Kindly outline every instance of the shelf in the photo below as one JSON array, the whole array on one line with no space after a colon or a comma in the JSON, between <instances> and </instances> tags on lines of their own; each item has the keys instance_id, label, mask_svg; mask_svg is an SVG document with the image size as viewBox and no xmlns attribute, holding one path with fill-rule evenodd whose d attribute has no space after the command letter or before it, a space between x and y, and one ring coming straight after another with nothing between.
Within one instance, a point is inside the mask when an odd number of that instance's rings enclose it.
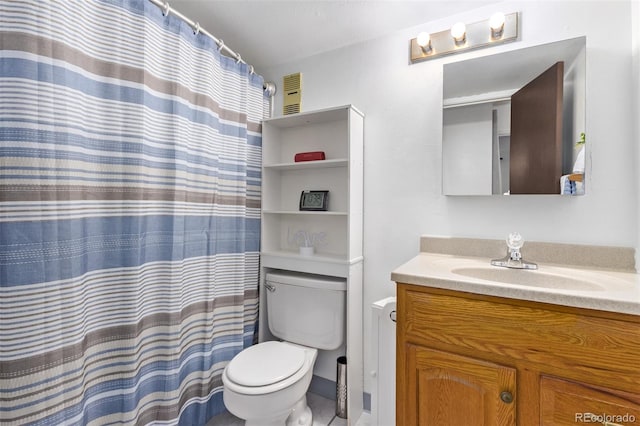
<instances>
[{"instance_id":1,"label":"shelf","mask_svg":"<svg viewBox=\"0 0 640 426\"><path fill-rule=\"evenodd\" d=\"M319 253L310 256L306 255L300 255L298 252L282 250L275 251L265 251L261 252L261 256L271 256L290 259L309 261L322 262L335 263L347 265L352 263L343 256L345 255L335 255Z\"/></svg>"},{"instance_id":2,"label":"shelf","mask_svg":"<svg viewBox=\"0 0 640 426\"><path fill-rule=\"evenodd\" d=\"M265 119L262 123L281 128L286 128L311 125L315 124L345 120L346 121L349 116L349 112L352 111L362 117L364 117L364 114L351 105L346 105L337 107L307 112L303 112L285 116L281 116Z\"/></svg>"},{"instance_id":3,"label":"shelf","mask_svg":"<svg viewBox=\"0 0 640 426\"><path fill-rule=\"evenodd\" d=\"M263 214L286 215L305 215L328 216L347 216L348 214L347 212L329 211L300 211L278 210L263 210Z\"/></svg>"},{"instance_id":4,"label":"shelf","mask_svg":"<svg viewBox=\"0 0 640 426\"><path fill-rule=\"evenodd\" d=\"M344 343L341 351L349 360L347 395L349 417L357 420L362 412L363 379L362 350L363 306L363 255L362 251L363 223L362 211L363 199L363 155L364 129L363 114L349 105L267 119L262 122L262 196L260 262L261 272L260 279L263 286L268 272L277 270L344 278L346 282ZM299 211L300 194L306 190L318 190L329 191L329 211ZM313 374L332 381L335 376L335 352L319 350ZM322 240L313 255L300 255L296 238L299 231L318 235ZM259 341L274 339L269 330L268 309L261 308L267 304L267 292L260 291ZM295 162L295 155L298 153L324 151L326 160Z\"/></svg>"},{"instance_id":5,"label":"shelf","mask_svg":"<svg viewBox=\"0 0 640 426\"><path fill-rule=\"evenodd\" d=\"M310 256L304 256L292 251L263 251L260 253L261 263L261 267L268 268L297 271L300 272L349 278L352 277L351 270L355 265L361 263L363 259L362 257L349 260L342 256L337 255L317 254Z\"/></svg>"},{"instance_id":6,"label":"shelf","mask_svg":"<svg viewBox=\"0 0 640 426\"><path fill-rule=\"evenodd\" d=\"M327 168L346 167L348 164L348 159L344 159L335 159L299 162L285 163L267 165L263 165L264 169L275 170L303 170L321 168Z\"/></svg>"}]
</instances>

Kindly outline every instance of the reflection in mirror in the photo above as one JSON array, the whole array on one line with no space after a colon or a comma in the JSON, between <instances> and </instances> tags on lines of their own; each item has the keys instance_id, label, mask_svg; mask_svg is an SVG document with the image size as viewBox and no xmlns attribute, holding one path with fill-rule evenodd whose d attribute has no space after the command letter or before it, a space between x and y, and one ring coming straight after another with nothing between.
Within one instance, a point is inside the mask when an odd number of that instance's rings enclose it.
<instances>
[{"instance_id":1,"label":"reflection in mirror","mask_svg":"<svg viewBox=\"0 0 640 426\"><path fill-rule=\"evenodd\" d=\"M444 65L443 108L443 194L448 195L534 194L584 195L584 162L586 38L571 39Z\"/></svg>"}]
</instances>

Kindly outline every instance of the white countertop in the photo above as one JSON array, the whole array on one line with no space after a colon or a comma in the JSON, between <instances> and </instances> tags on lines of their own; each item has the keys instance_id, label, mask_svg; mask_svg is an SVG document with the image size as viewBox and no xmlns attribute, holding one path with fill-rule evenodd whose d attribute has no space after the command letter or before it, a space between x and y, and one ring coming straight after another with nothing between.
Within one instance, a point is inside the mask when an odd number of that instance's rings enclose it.
<instances>
[{"instance_id":1,"label":"white countertop","mask_svg":"<svg viewBox=\"0 0 640 426\"><path fill-rule=\"evenodd\" d=\"M621 272L597 269L577 268L554 265L538 264L538 270L521 270L504 268L490 265L490 258L460 256L423 252L391 272L391 279L397 282L458 291L567 306L630 314L640 315L640 275L632 272Z\"/></svg>"}]
</instances>

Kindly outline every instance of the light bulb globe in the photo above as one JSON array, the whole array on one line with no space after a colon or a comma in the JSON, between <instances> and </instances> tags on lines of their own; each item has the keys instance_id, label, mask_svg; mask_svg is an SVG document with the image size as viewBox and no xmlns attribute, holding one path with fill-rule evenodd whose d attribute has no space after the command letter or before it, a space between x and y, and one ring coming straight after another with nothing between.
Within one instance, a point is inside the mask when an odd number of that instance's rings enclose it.
<instances>
[{"instance_id":1,"label":"light bulb globe","mask_svg":"<svg viewBox=\"0 0 640 426\"><path fill-rule=\"evenodd\" d=\"M464 38L466 31L466 27L464 23L460 22L459 22L455 24L454 24L451 29L451 36L457 41L461 40Z\"/></svg>"},{"instance_id":2,"label":"light bulb globe","mask_svg":"<svg viewBox=\"0 0 640 426\"><path fill-rule=\"evenodd\" d=\"M426 32L422 32L418 34L417 39L417 44L421 47L426 47L429 45L430 41L430 34Z\"/></svg>"},{"instance_id":3,"label":"light bulb globe","mask_svg":"<svg viewBox=\"0 0 640 426\"><path fill-rule=\"evenodd\" d=\"M498 12L493 14L490 18L489 24L491 29L497 31L501 30L505 22L505 16L502 12Z\"/></svg>"}]
</instances>

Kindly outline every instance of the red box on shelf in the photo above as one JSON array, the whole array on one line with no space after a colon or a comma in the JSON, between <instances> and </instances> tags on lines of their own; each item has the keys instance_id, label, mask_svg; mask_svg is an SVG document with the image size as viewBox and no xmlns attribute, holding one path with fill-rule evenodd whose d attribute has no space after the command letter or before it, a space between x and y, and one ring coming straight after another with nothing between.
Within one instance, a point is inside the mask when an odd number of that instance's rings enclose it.
<instances>
[{"instance_id":1,"label":"red box on shelf","mask_svg":"<svg viewBox=\"0 0 640 426\"><path fill-rule=\"evenodd\" d=\"M294 159L295 162L325 160L325 153L322 151L315 151L313 152L307 152L299 153L295 154Z\"/></svg>"}]
</instances>

